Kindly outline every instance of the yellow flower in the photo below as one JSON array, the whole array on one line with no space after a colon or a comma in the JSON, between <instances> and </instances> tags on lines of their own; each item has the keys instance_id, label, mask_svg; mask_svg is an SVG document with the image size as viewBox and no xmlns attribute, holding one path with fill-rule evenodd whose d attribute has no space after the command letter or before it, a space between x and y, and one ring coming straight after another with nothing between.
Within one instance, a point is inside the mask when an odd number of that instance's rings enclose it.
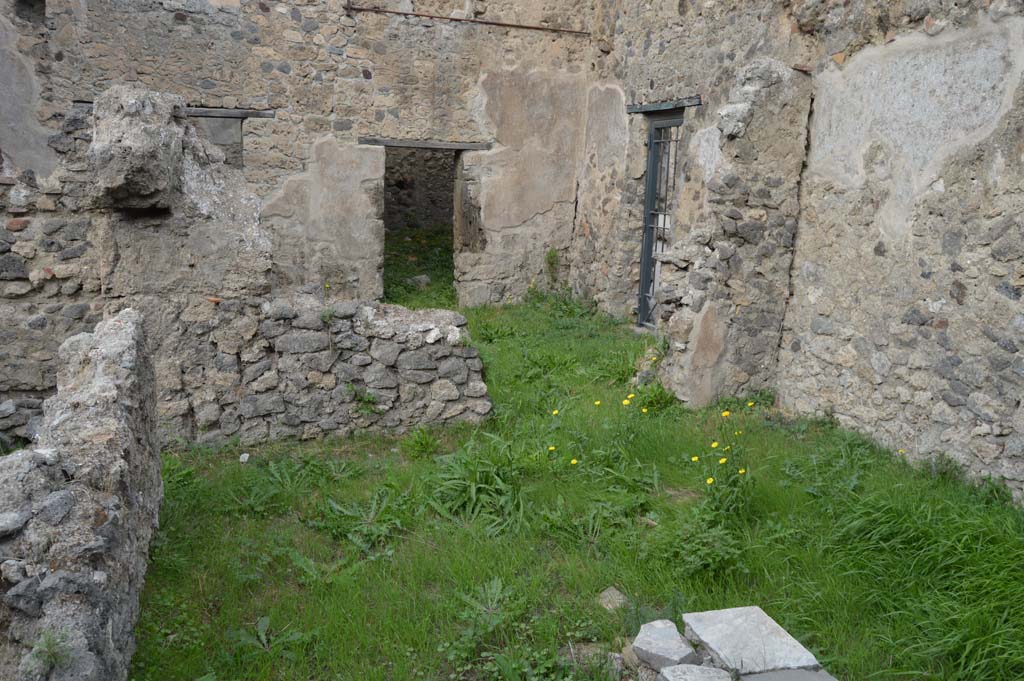
<instances>
[{"instance_id":1,"label":"yellow flower","mask_svg":"<svg viewBox=\"0 0 1024 681\"><path fill-rule=\"evenodd\" d=\"M571 465L576 465L578 464L578 460L577 459L573 459L570 461Z\"/></svg>"},{"instance_id":2,"label":"yellow flower","mask_svg":"<svg viewBox=\"0 0 1024 681\"><path fill-rule=\"evenodd\" d=\"M726 445L728 446L724 447L723 451L729 451L731 449L731 445Z\"/></svg>"},{"instance_id":3,"label":"yellow flower","mask_svg":"<svg viewBox=\"0 0 1024 681\"><path fill-rule=\"evenodd\" d=\"M559 411L560 410L556 409L552 411L552 415L556 416L559 415Z\"/></svg>"},{"instance_id":4,"label":"yellow flower","mask_svg":"<svg viewBox=\"0 0 1024 681\"><path fill-rule=\"evenodd\" d=\"M325 283L324 286L325 289L330 289L331 287L329 283Z\"/></svg>"},{"instance_id":5,"label":"yellow flower","mask_svg":"<svg viewBox=\"0 0 1024 681\"><path fill-rule=\"evenodd\" d=\"M900 454L904 454L904 450L902 449L898 449L898 453Z\"/></svg>"},{"instance_id":6,"label":"yellow flower","mask_svg":"<svg viewBox=\"0 0 1024 681\"><path fill-rule=\"evenodd\" d=\"M747 404L748 407L753 407L755 406L755 402L753 401L749 401Z\"/></svg>"},{"instance_id":7,"label":"yellow flower","mask_svg":"<svg viewBox=\"0 0 1024 681\"><path fill-rule=\"evenodd\" d=\"M700 460L699 456L695 456L697 455L691 457L691 461L693 462L697 462Z\"/></svg>"},{"instance_id":8,"label":"yellow flower","mask_svg":"<svg viewBox=\"0 0 1024 681\"><path fill-rule=\"evenodd\" d=\"M629 399L626 399L622 401L623 406L629 406L631 403Z\"/></svg>"},{"instance_id":9,"label":"yellow flower","mask_svg":"<svg viewBox=\"0 0 1024 681\"><path fill-rule=\"evenodd\" d=\"M641 410L644 414L648 413L648 408L644 407Z\"/></svg>"},{"instance_id":10,"label":"yellow flower","mask_svg":"<svg viewBox=\"0 0 1024 681\"><path fill-rule=\"evenodd\" d=\"M719 443L717 441L713 441L711 444L712 449L713 448L717 448L719 447Z\"/></svg>"},{"instance_id":11,"label":"yellow flower","mask_svg":"<svg viewBox=\"0 0 1024 681\"><path fill-rule=\"evenodd\" d=\"M652 362L657 360L658 359L657 356L652 356L651 359Z\"/></svg>"},{"instance_id":12,"label":"yellow flower","mask_svg":"<svg viewBox=\"0 0 1024 681\"><path fill-rule=\"evenodd\" d=\"M746 469L744 468L740 468L738 472L741 476L742 475L746 474Z\"/></svg>"},{"instance_id":13,"label":"yellow flower","mask_svg":"<svg viewBox=\"0 0 1024 681\"><path fill-rule=\"evenodd\" d=\"M601 405L601 401L599 400L598 400L594 402L594 406L599 406Z\"/></svg>"},{"instance_id":14,"label":"yellow flower","mask_svg":"<svg viewBox=\"0 0 1024 681\"><path fill-rule=\"evenodd\" d=\"M736 436L738 436L742 434L742 431L735 431L734 434Z\"/></svg>"},{"instance_id":15,"label":"yellow flower","mask_svg":"<svg viewBox=\"0 0 1024 681\"><path fill-rule=\"evenodd\" d=\"M552 446L554 445L548 447L548 451L551 452L557 451L556 450L556 446Z\"/></svg>"},{"instance_id":16,"label":"yellow flower","mask_svg":"<svg viewBox=\"0 0 1024 681\"><path fill-rule=\"evenodd\" d=\"M721 413L721 415L722 417L727 418L730 416L731 412L727 410L726 410Z\"/></svg>"},{"instance_id":17,"label":"yellow flower","mask_svg":"<svg viewBox=\"0 0 1024 681\"><path fill-rule=\"evenodd\" d=\"M708 479L707 477L706 483L707 485L711 485L714 483L714 479L713 477L709 477Z\"/></svg>"},{"instance_id":18,"label":"yellow flower","mask_svg":"<svg viewBox=\"0 0 1024 681\"><path fill-rule=\"evenodd\" d=\"M728 459L725 457L723 457L719 459L719 465L727 463Z\"/></svg>"}]
</instances>

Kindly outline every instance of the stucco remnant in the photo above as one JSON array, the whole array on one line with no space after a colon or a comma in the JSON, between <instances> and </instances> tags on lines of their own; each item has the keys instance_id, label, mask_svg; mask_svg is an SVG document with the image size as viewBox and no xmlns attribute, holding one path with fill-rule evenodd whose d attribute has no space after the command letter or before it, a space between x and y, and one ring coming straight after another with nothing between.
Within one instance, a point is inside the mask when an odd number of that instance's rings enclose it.
<instances>
[{"instance_id":1,"label":"stucco remnant","mask_svg":"<svg viewBox=\"0 0 1024 681\"><path fill-rule=\"evenodd\" d=\"M317 286L332 290L332 296L353 299L376 299L384 293L382 273L384 238L383 206L384 196L385 148L376 146L343 144L327 136L314 144L307 171L287 180L280 192L269 198L261 215L273 234L275 283L279 286Z\"/></svg>"},{"instance_id":2,"label":"stucco remnant","mask_svg":"<svg viewBox=\"0 0 1024 681\"><path fill-rule=\"evenodd\" d=\"M778 375L781 403L803 413L833 414L844 425L868 432L914 459L948 455L975 474L1003 479L1019 494L1024 488L1024 442L1022 438L1024 373L1021 293L1024 289L1024 229L1020 189L1024 180L1019 134L1024 124L1024 96L1020 68L1023 25L1017 19L948 32L936 40L910 37L852 58L843 72L829 74L822 85L831 89L827 119L815 119L809 161L801 198L803 213ZM874 98L887 103L887 121L881 108L873 112L839 104L846 101L870 102ZM903 74L891 81L882 73Z\"/></svg>"}]
</instances>

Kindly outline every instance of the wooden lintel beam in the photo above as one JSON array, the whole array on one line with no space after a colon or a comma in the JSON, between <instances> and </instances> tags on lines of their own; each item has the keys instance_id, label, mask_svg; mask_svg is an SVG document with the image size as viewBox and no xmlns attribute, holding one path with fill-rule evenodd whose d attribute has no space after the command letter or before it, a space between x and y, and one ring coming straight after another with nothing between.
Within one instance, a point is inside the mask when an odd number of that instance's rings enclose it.
<instances>
[{"instance_id":1,"label":"wooden lintel beam","mask_svg":"<svg viewBox=\"0 0 1024 681\"><path fill-rule=\"evenodd\" d=\"M648 104L633 104L627 106L627 113L631 114L644 113L650 113L702 106L703 102L701 94L678 100L652 103Z\"/></svg>"},{"instance_id":2,"label":"wooden lintel beam","mask_svg":"<svg viewBox=\"0 0 1024 681\"><path fill-rule=\"evenodd\" d=\"M487 142L482 143L470 142L444 142L421 140L408 140L372 137L362 137L358 139L359 144L378 146L414 148L445 150L488 150L492 148L492 144Z\"/></svg>"},{"instance_id":3,"label":"wooden lintel beam","mask_svg":"<svg viewBox=\"0 0 1024 681\"><path fill-rule=\"evenodd\" d=\"M260 118L271 119L276 117L276 112L273 110L265 110L230 108L190 107L185 107L185 115L189 117L208 118L231 118L235 119L256 118ZM93 106L93 102L79 100L72 103L92 110Z\"/></svg>"},{"instance_id":4,"label":"wooden lintel beam","mask_svg":"<svg viewBox=\"0 0 1024 681\"><path fill-rule=\"evenodd\" d=\"M263 118L270 119L276 117L276 112L272 110L265 110L222 108L190 107L186 107L186 115L193 117L224 118Z\"/></svg>"}]
</instances>

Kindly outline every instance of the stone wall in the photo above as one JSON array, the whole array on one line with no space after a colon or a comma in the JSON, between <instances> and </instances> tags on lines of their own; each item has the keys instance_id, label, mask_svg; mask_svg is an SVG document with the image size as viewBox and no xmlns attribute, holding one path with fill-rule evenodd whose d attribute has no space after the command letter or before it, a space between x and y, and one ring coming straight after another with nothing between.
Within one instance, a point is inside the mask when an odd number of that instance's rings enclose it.
<instances>
[{"instance_id":1,"label":"stone wall","mask_svg":"<svg viewBox=\"0 0 1024 681\"><path fill-rule=\"evenodd\" d=\"M454 205L457 151L399 147L393 147L386 150L386 161L384 212L384 224L388 231L452 225L454 220Z\"/></svg>"},{"instance_id":2,"label":"stone wall","mask_svg":"<svg viewBox=\"0 0 1024 681\"><path fill-rule=\"evenodd\" d=\"M11 368L0 373L0 428L30 435L39 399L53 389L53 353L63 337L90 328L112 302L141 306L155 338L173 348L168 332L196 298L276 297L318 291L331 299L372 300L382 294L384 148L359 143L365 137L493 144L456 171L465 232L458 237L457 289L464 304L513 301L544 276L544 255L550 249L567 251L575 202L576 141L584 124L578 98L589 78L591 44L584 36L347 11L344 3L332 0L285 3L256 0L48 0L43 22L17 17L11 0L0 3L0 87L20 95L0 102L0 204L7 215L0 227L0 309L16 322L1 329L0 361ZM153 131L166 124L179 151L158 157L175 184L149 189L171 200L125 199L131 189L96 202L88 186L98 163L88 153L96 124L88 105L122 84L179 97L119 119L122 132L129 118ZM385 3L392 8L515 23L586 29L593 0L512 2L508 0L418 0ZM183 106L248 108L275 116L241 121L184 118ZM558 122L550 127L534 125L540 113ZM221 166L223 155L238 174Z\"/></svg>"},{"instance_id":3,"label":"stone wall","mask_svg":"<svg viewBox=\"0 0 1024 681\"><path fill-rule=\"evenodd\" d=\"M1022 276L1019 237L1021 0L867 0L845 3L810 0L572 0L395 0L387 8L588 30L583 36L354 12L335 0L277 3L260 0L49 0L44 22L7 12L0 24L0 77L26 96L0 104L0 202L8 215L0 240L0 312L13 321L0 330L0 427L29 435L42 397L52 388L56 344L127 304L142 310L155 340L164 415L193 437L205 406L182 399L184 367L205 332L189 330L194 322L228 324L220 300L248 319L267 300L370 300L381 294L385 150L362 143L368 137L491 143L490 150L461 153L454 192L456 285L462 305L511 302L548 280L548 253L557 255L556 280L615 314L632 315L638 290L647 121L625 107L702 95L704 106L687 110L670 245L662 256L655 317L670 343L660 378L692 405L759 388L777 388L783 405L805 414L829 413L917 457L948 452L977 472L997 474L1020 486ZM204 142L182 115L184 104L274 110L275 118L248 118L242 125L241 173L223 166L223 151ZM96 100L122 80L169 91L179 96L134 113L97 106L98 123L73 99ZM155 176L132 158L160 158ZM124 136L129 118L140 137Z\"/></svg>"},{"instance_id":4,"label":"stone wall","mask_svg":"<svg viewBox=\"0 0 1024 681\"><path fill-rule=\"evenodd\" d=\"M700 405L716 397L772 386L779 336L786 304L793 240L799 213L798 198L812 88L810 77L792 68L807 49L807 37L791 32L782 3L766 0L759 2L701 2L611 3L614 38L609 54L601 60L601 76L622 85L592 90L572 260L571 281L575 291L595 298L604 309L634 318L639 285L648 122L643 114L626 115L625 104L649 104L701 95L705 105L684 110L682 151L676 177L677 193L671 197L672 227L669 246L662 257L655 313L672 346L662 366L662 380L685 401Z\"/></svg>"},{"instance_id":5,"label":"stone wall","mask_svg":"<svg viewBox=\"0 0 1024 681\"><path fill-rule=\"evenodd\" d=\"M114 86L96 102L94 125L74 125L75 149L66 163L62 194L18 181L0 187L10 217L4 231L0 298L9 323L0 331L4 336L0 433L29 439L37 433L40 401L52 390L57 365L56 347L67 335L92 328L99 319L130 306L142 312L154 352L160 424L167 439L215 441L238 435L247 441L286 436L309 437L361 428L400 428L459 419L478 419L490 409L478 359L468 342L462 317L441 311L416 313L354 301L379 296L383 224L380 218L384 148L325 140L318 144L313 165L263 208L238 171L225 165L222 151L202 139L184 116L182 98Z\"/></svg>"},{"instance_id":6,"label":"stone wall","mask_svg":"<svg viewBox=\"0 0 1024 681\"><path fill-rule=\"evenodd\" d=\"M239 436L244 443L291 437L309 438L372 429L404 430L417 425L480 420L492 410L478 352L469 345L463 316L442 310L412 311L396 306L350 302L325 302L319 296L301 295L290 299L201 301L180 316L172 335L177 341L172 362L162 363L160 417L168 436L213 443Z\"/></svg>"},{"instance_id":7,"label":"stone wall","mask_svg":"<svg viewBox=\"0 0 1024 681\"><path fill-rule=\"evenodd\" d=\"M640 115L625 115L623 106L703 95L704 106L686 111L684 155L674 204L674 231L657 292L657 319L671 346L660 377L680 397L693 404L760 388L775 388L784 407L803 414L827 414L914 457L951 456L976 474L996 476L1021 492L1024 373L1024 322L1020 208L1021 165L1021 2L891 2L826 3L791 0L619 3L608 0L597 17L604 41L597 58L598 80L589 97L570 272L572 287L614 313L633 315L638 287L647 124Z\"/></svg>"},{"instance_id":8,"label":"stone wall","mask_svg":"<svg viewBox=\"0 0 1024 681\"><path fill-rule=\"evenodd\" d=\"M1018 493L1024 490L1024 225L1024 86L1024 21L1008 19L961 29L950 27L934 38L924 33L897 37L885 46L868 48L820 76L801 202L803 211L778 377L782 405L803 413L832 414L844 425L865 431L916 459L947 454L973 472L1006 480Z\"/></svg>"},{"instance_id":9,"label":"stone wall","mask_svg":"<svg viewBox=\"0 0 1024 681\"><path fill-rule=\"evenodd\" d=\"M61 346L57 394L45 403L45 418L33 447L0 458L0 678L12 681L116 681L126 679L134 645L133 630L136 622L150 544L162 498L161 463L155 433L154 373L146 351L140 316L127 310L97 326L95 333L74 335Z\"/></svg>"},{"instance_id":10,"label":"stone wall","mask_svg":"<svg viewBox=\"0 0 1024 681\"><path fill-rule=\"evenodd\" d=\"M576 158L572 141L583 122L572 98L551 95L570 81L586 81L591 42L584 36L349 11L338 0L313 0L296 4L250 0L134 0L49 0L43 26L25 26L0 39L0 48L17 43L24 56L8 68L19 92L26 92L0 111L31 135L0 133L0 150L26 144L32 148L17 154L26 167L48 176L57 165L57 155L73 146L73 136L63 123L71 101L91 101L118 82L181 96L190 106L243 108L275 112L275 118L249 118L242 123L241 165L252 192L270 211L264 219L274 222L281 199L297 205L312 173L330 162L323 150L350 149L363 137L495 144L494 155L482 157L477 167L485 191L465 194L479 201L470 211L494 222L491 232L511 231L501 250L468 254L458 286L463 300L511 300L525 292L548 247L565 248L570 228ZM384 3L390 8L513 23L585 29L593 0L558 3L547 0L418 0ZM517 167L545 168L553 190L521 193L522 181L508 175ZM542 107L561 121L554 130L521 125ZM512 201L523 218L510 225L498 218ZM226 146L231 163L238 164L239 148L235 143ZM298 243L304 234L286 234L285 244ZM344 196L352 184L326 190ZM499 95L502 115L495 115L494 97ZM382 168L372 182L383 182Z\"/></svg>"}]
</instances>

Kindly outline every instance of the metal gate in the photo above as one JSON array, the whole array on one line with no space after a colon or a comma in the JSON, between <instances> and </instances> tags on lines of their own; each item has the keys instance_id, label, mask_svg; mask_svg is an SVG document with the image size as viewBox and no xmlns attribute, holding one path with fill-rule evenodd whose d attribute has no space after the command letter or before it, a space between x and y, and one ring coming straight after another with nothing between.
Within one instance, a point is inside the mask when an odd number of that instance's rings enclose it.
<instances>
[{"instance_id":1,"label":"metal gate","mask_svg":"<svg viewBox=\"0 0 1024 681\"><path fill-rule=\"evenodd\" d=\"M649 115L648 156L646 179L643 234L641 257L640 286L638 308L638 326L656 327L655 310L655 293L660 274L661 264L656 258L657 254L664 252L670 242L672 226L672 212L678 175L678 162L683 121L682 110L665 114Z\"/></svg>"}]
</instances>

